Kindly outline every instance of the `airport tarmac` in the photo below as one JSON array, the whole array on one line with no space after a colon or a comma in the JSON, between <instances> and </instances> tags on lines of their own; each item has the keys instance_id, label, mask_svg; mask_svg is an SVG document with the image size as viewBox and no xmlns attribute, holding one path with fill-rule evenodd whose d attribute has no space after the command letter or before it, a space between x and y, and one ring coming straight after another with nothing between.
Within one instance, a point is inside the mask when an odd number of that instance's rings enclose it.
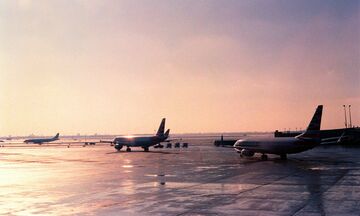
<instances>
[{"instance_id":1,"label":"airport tarmac","mask_svg":"<svg viewBox=\"0 0 360 216\"><path fill-rule=\"evenodd\" d=\"M302 153L289 156L287 161L282 161L271 155L268 161L261 161L258 154L253 158L241 158L232 148L213 147L213 139L189 139L189 148L155 149L151 148L151 152L144 152L140 149L133 148L133 152L116 152L111 146L58 147L0 148L0 215L30 215L34 214L49 215L268 215L360 215L360 148L321 147Z\"/></svg>"}]
</instances>

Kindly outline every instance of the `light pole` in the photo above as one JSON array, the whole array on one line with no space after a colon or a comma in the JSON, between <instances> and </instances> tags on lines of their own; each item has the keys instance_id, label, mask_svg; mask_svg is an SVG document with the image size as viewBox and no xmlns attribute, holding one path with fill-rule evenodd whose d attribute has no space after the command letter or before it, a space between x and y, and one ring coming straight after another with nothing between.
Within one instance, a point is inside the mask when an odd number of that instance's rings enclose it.
<instances>
[{"instance_id":1,"label":"light pole","mask_svg":"<svg viewBox=\"0 0 360 216\"><path fill-rule=\"evenodd\" d=\"M350 122L349 126L351 129L352 125L351 114L351 105L349 105L349 122L350 120L349 124Z\"/></svg>"},{"instance_id":2,"label":"light pole","mask_svg":"<svg viewBox=\"0 0 360 216\"><path fill-rule=\"evenodd\" d=\"M346 107L347 106L343 105L344 109L345 119L345 128L347 128L347 120L346 111Z\"/></svg>"}]
</instances>

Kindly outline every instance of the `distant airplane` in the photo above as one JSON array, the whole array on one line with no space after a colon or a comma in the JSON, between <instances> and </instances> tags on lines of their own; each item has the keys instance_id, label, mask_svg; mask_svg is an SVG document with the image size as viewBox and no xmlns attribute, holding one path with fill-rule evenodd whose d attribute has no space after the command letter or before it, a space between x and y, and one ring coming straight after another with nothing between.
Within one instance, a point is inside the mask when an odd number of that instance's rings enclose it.
<instances>
[{"instance_id":1,"label":"distant airplane","mask_svg":"<svg viewBox=\"0 0 360 216\"><path fill-rule=\"evenodd\" d=\"M40 145L44 143L52 142L58 140L59 140L59 133L58 133L52 138L42 138L28 139L24 141L24 143L31 144L38 144Z\"/></svg>"},{"instance_id":2,"label":"distant airplane","mask_svg":"<svg viewBox=\"0 0 360 216\"><path fill-rule=\"evenodd\" d=\"M160 125L156 135L152 136L125 136L117 137L112 141L101 141L99 142L113 143L115 148L119 151L125 146L127 147L125 151L129 152L131 151L131 147L142 147L145 152L149 152L149 147L159 144L162 142L167 142L171 140L167 140L170 130L169 128L164 134L165 124L165 118L163 118Z\"/></svg>"},{"instance_id":3,"label":"distant airplane","mask_svg":"<svg viewBox=\"0 0 360 216\"><path fill-rule=\"evenodd\" d=\"M241 139L237 141L233 146L238 153L240 153L240 156L246 156L250 157L257 153L262 153L261 160L267 160L267 154L273 154L280 155L281 159L286 160L287 158L287 154L290 154L302 152L311 149L320 144L321 140L320 135L320 129L323 105L319 105L316 110L309 125L308 126L305 132L295 137L285 137L263 138L255 138Z\"/></svg>"}]
</instances>

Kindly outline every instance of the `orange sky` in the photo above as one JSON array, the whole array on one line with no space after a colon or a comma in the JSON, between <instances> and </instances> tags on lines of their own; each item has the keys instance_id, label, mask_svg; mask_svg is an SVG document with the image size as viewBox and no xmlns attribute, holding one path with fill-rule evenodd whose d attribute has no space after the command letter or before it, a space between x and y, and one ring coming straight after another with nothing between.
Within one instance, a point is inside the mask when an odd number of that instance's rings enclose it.
<instances>
[{"instance_id":1,"label":"orange sky","mask_svg":"<svg viewBox=\"0 0 360 216\"><path fill-rule=\"evenodd\" d=\"M124 134L133 133L151 133L156 130L162 117L166 117L168 125L174 133L200 132L270 131L287 128L305 128L318 104L324 104L323 128L336 128L344 125L342 104L352 104L352 118L354 124L360 125L360 34L359 1L229 1L157 1L153 2L133 1L71 1L22 1L0 1L0 136L33 134L40 135L88 133Z\"/></svg>"}]
</instances>

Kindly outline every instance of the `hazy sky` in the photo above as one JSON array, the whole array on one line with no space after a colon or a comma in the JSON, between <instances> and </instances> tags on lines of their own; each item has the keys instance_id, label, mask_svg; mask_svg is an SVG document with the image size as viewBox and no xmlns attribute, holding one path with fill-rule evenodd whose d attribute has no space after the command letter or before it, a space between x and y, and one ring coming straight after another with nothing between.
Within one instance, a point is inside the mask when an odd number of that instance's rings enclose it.
<instances>
[{"instance_id":1,"label":"hazy sky","mask_svg":"<svg viewBox=\"0 0 360 216\"><path fill-rule=\"evenodd\" d=\"M321 0L281 1L250 0L220 1L202 0L106 1L77 0L70 1L2 0L0 7L0 135L27 135L33 133L39 135L89 133L125 134L130 133L151 133L156 130L162 117L167 117L168 126L175 132L272 131L276 129L306 127L317 105L324 104L323 128L336 128L344 125L342 104L352 104L352 119L355 124L360 125L360 1Z\"/></svg>"}]
</instances>

